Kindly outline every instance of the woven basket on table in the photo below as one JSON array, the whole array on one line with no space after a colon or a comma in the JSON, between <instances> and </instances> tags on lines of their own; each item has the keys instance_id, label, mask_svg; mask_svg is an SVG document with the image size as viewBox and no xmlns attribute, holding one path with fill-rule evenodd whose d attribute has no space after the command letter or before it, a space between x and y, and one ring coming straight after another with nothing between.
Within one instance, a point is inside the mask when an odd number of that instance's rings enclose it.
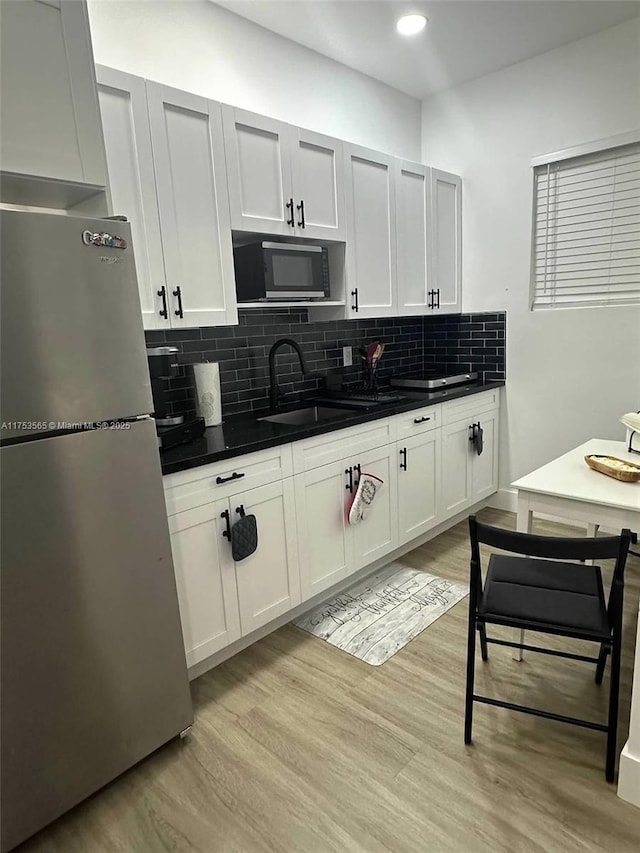
<instances>
[{"instance_id":1,"label":"woven basket on table","mask_svg":"<svg viewBox=\"0 0 640 853\"><path fill-rule=\"evenodd\" d=\"M611 456L593 455L586 455L584 460L590 468L621 481L626 482L636 482L640 481L640 465L616 458Z\"/></svg>"}]
</instances>

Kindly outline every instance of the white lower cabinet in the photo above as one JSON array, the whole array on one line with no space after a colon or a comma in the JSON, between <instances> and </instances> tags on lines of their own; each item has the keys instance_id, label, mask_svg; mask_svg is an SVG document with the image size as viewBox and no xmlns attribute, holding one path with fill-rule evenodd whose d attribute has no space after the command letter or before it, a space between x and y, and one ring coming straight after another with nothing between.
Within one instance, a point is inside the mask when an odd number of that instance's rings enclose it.
<instances>
[{"instance_id":1,"label":"white lower cabinet","mask_svg":"<svg viewBox=\"0 0 640 853\"><path fill-rule=\"evenodd\" d=\"M356 456L316 468L295 477L302 597L304 601L393 550L397 545L396 479L397 472L392 461L393 446L386 445ZM349 487L356 488L358 477L357 464L362 472L371 474L384 481L370 508L366 510L362 521L353 525L348 524L346 517L352 494Z\"/></svg>"},{"instance_id":2,"label":"white lower cabinet","mask_svg":"<svg viewBox=\"0 0 640 853\"><path fill-rule=\"evenodd\" d=\"M368 566L415 541L430 530L497 491L499 393L495 389L352 427L171 475L165 477L165 492L187 662L192 667ZM245 513L257 516L258 549L246 559L234 563L230 543L225 536L227 512L231 526ZM346 513L360 473L377 476L383 483L361 521L350 526ZM474 428L484 434L481 454L471 440Z\"/></svg>"},{"instance_id":3,"label":"white lower cabinet","mask_svg":"<svg viewBox=\"0 0 640 853\"><path fill-rule=\"evenodd\" d=\"M442 469L441 464L442 458L441 435L438 429L411 437L398 442L396 446L398 470L398 510L399 544L403 545L428 531L440 521L439 497L441 492Z\"/></svg>"},{"instance_id":4,"label":"white lower cabinet","mask_svg":"<svg viewBox=\"0 0 640 853\"><path fill-rule=\"evenodd\" d=\"M169 525L187 662L191 666L205 659L234 641L296 606L300 601L300 588L298 568L293 481L289 478L235 495L228 499L215 501L169 516ZM254 553L240 562L234 562L229 541L224 535L227 525L223 514L228 512L231 526L240 518L239 508L256 516L258 531L258 547Z\"/></svg>"},{"instance_id":5,"label":"white lower cabinet","mask_svg":"<svg viewBox=\"0 0 640 853\"><path fill-rule=\"evenodd\" d=\"M247 515L252 514L256 516L258 533L258 547L254 553L235 565L235 575L240 613L241 630L244 635L260 627L300 603L300 581L299 577L293 481L288 479L257 488L230 499L231 521L239 519L238 511L242 506ZM231 548L227 546L224 559L234 565L231 556Z\"/></svg>"},{"instance_id":6,"label":"white lower cabinet","mask_svg":"<svg viewBox=\"0 0 640 853\"><path fill-rule=\"evenodd\" d=\"M443 473L442 494L442 512L443 518L453 515L480 500L492 494L497 490L498 476L498 410L478 412L471 411L465 419L442 426L442 469ZM483 433L483 446L479 456L472 440L474 425L480 426Z\"/></svg>"},{"instance_id":7,"label":"white lower cabinet","mask_svg":"<svg viewBox=\"0 0 640 853\"><path fill-rule=\"evenodd\" d=\"M346 521L346 512L350 495L348 489L349 477L346 472L347 465L343 459L294 476L300 562L300 576L302 599L307 599L328 588L350 574L353 561L353 539Z\"/></svg>"},{"instance_id":8,"label":"white lower cabinet","mask_svg":"<svg viewBox=\"0 0 640 853\"><path fill-rule=\"evenodd\" d=\"M224 554L229 547L222 534L226 527L220 513L228 509L229 501L214 502L169 516L169 527L187 664L191 666L207 658L239 638L241 634L239 609L234 565Z\"/></svg>"},{"instance_id":9,"label":"white lower cabinet","mask_svg":"<svg viewBox=\"0 0 640 853\"><path fill-rule=\"evenodd\" d=\"M383 484L376 493L371 507L365 510L363 521L349 527L354 541L352 571L358 570L384 556L396 548L398 544L398 519L396 499L397 479L397 471L394 445L388 445L367 452L357 457L355 464L360 466L362 473L372 474L382 480Z\"/></svg>"}]
</instances>

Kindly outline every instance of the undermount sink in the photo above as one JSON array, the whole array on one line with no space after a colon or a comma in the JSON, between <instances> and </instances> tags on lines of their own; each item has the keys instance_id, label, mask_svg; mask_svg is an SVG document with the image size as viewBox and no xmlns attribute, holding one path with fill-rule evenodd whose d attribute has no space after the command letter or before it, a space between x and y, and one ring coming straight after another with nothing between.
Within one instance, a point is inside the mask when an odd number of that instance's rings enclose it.
<instances>
[{"instance_id":1,"label":"undermount sink","mask_svg":"<svg viewBox=\"0 0 640 853\"><path fill-rule=\"evenodd\" d=\"M296 425L312 424L333 419L338 419L344 416L344 408L317 405L300 409L293 411L270 415L259 418L257 420L273 423Z\"/></svg>"}]
</instances>

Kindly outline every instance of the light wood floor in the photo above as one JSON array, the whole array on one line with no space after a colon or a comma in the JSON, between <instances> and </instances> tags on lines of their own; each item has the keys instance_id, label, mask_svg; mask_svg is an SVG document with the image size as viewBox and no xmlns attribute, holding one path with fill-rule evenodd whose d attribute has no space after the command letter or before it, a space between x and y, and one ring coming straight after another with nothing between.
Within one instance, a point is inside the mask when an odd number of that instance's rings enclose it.
<instances>
[{"instance_id":1,"label":"light wood floor","mask_svg":"<svg viewBox=\"0 0 640 853\"><path fill-rule=\"evenodd\" d=\"M190 851L205 853L322 853L352 851L363 853L452 853L513 851L638 853L640 849L640 810L621 801L604 777L604 735L487 706L476 706L473 747L464 748L462 734L467 603L464 599L381 667L372 667L288 625L192 683L196 723L189 743L173 742L21 847L21 853L80 853ZM571 714L604 718L608 681L596 688L591 665L529 653L523 663L514 662L508 649L490 645L490 663L478 663L477 690ZM457 581L468 578L467 524L462 524L403 558L409 564ZM631 668L640 581L640 559L629 558L621 721L628 721ZM513 515L486 510L483 519L513 527ZM536 529L562 533L563 528L541 524ZM623 722L620 749L628 736Z\"/></svg>"}]
</instances>

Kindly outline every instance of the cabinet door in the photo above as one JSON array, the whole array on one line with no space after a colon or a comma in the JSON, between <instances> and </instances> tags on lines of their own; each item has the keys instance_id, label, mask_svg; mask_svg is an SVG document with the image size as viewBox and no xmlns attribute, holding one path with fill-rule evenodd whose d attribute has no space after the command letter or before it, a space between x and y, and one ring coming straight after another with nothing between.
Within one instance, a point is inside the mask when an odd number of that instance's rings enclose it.
<instances>
[{"instance_id":1,"label":"cabinet door","mask_svg":"<svg viewBox=\"0 0 640 853\"><path fill-rule=\"evenodd\" d=\"M429 236L430 224L430 170L426 166L399 161L396 168L396 215L397 249L398 312L401 316L410 315L424 315L431 309L432 301L429 296L430 262Z\"/></svg>"},{"instance_id":2,"label":"cabinet door","mask_svg":"<svg viewBox=\"0 0 640 853\"><path fill-rule=\"evenodd\" d=\"M442 426L442 504L441 508L443 517L451 516L467 507L472 502L472 483L470 427L473 420L469 419Z\"/></svg>"},{"instance_id":3,"label":"cabinet door","mask_svg":"<svg viewBox=\"0 0 640 853\"><path fill-rule=\"evenodd\" d=\"M169 320L160 313L163 309L162 288L166 297L166 285L147 106L145 83L142 78L102 66L96 66L99 102L101 110L109 177L110 208L112 213L125 215L130 221L144 329L169 328Z\"/></svg>"},{"instance_id":4,"label":"cabinet door","mask_svg":"<svg viewBox=\"0 0 640 853\"><path fill-rule=\"evenodd\" d=\"M461 313L461 265L462 249L461 226L461 203L462 187L460 177L446 172L431 169L432 233L433 246L432 251L433 289L440 292L436 310L439 313Z\"/></svg>"},{"instance_id":5,"label":"cabinet door","mask_svg":"<svg viewBox=\"0 0 640 853\"><path fill-rule=\"evenodd\" d=\"M293 203L288 207L293 195L291 176L291 154L295 129L290 125L262 116L239 110L229 106L222 106L232 228L238 230L270 234L291 236L295 234L295 211Z\"/></svg>"},{"instance_id":6,"label":"cabinet door","mask_svg":"<svg viewBox=\"0 0 640 853\"><path fill-rule=\"evenodd\" d=\"M187 663L189 667L203 660L239 638L241 634L234 566L227 556L229 545L222 535L226 526L220 514L228 508L228 501L219 501L169 516L169 526Z\"/></svg>"},{"instance_id":7,"label":"cabinet door","mask_svg":"<svg viewBox=\"0 0 640 853\"><path fill-rule=\"evenodd\" d=\"M383 480L383 484L377 492L371 507L366 510L362 521L350 526L354 541L354 556L353 571L368 565L396 548L398 543L397 476L398 472L395 445L387 445L363 454L353 461L361 466L361 471L372 474Z\"/></svg>"},{"instance_id":8,"label":"cabinet door","mask_svg":"<svg viewBox=\"0 0 640 853\"><path fill-rule=\"evenodd\" d=\"M202 98L157 84L147 82L147 94L170 316L172 327L214 326L237 323L237 313L220 105Z\"/></svg>"},{"instance_id":9,"label":"cabinet door","mask_svg":"<svg viewBox=\"0 0 640 853\"><path fill-rule=\"evenodd\" d=\"M292 152L292 167L293 195L296 213L296 234L301 237L337 240L345 240L344 203L344 166L342 145L340 141L306 130L298 129Z\"/></svg>"},{"instance_id":10,"label":"cabinet door","mask_svg":"<svg viewBox=\"0 0 640 853\"><path fill-rule=\"evenodd\" d=\"M8 172L106 186L106 169L86 3L78 1L42 2L35 0L10 0L2 3L1 54L1 82L2 169Z\"/></svg>"},{"instance_id":11,"label":"cabinet door","mask_svg":"<svg viewBox=\"0 0 640 853\"><path fill-rule=\"evenodd\" d=\"M426 532L438 523L440 519L439 497L441 492L441 437L439 429L397 442L399 537L399 544L404 544Z\"/></svg>"},{"instance_id":12,"label":"cabinet door","mask_svg":"<svg viewBox=\"0 0 640 853\"><path fill-rule=\"evenodd\" d=\"M242 635L247 634L296 606L300 601L300 583L296 534L294 489L292 477L250 491L230 499L231 519L238 520L237 509L243 506L246 513L256 515L258 534L258 547L254 553L235 565ZM229 547L226 559L231 559Z\"/></svg>"},{"instance_id":13,"label":"cabinet door","mask_svg":"<svg viewBox=\"0 0 640 853\"><path fill-rule=\"evenodd\" d=\"M396 239L394 161L391 157L354 146L345 146L347 233L348 237L346 253L349 317L386 317L396 313Z\"/></svg>"},{"instance_id":14,"label":"cabinet door","mask_svg":"<svg viewBox=\"0 0 640 853\"><path fill-rule=\"evenodd\" d=\"M472 496L474 502L494 494L497 490L498 484L498 433L499 411L490 411L477 416L475 422L480 423L483 433L483 449L482 454L478 456L470 442L470 449L472 461Z\"/></svg>"},{"instance_id":15,"label":"cabinet door","mask_svg":"<svg viewBox=\"0 0 640 853\"><path fill-rule=\"evenodd\" d=\"M306 600L328 588L351 573L353 565L352 547L353 539L345 520L347 501L350 495L346 487L348 480L345 474L345 462L341 461L322 466L294 477L300 572L302 600Z\"/></svg>"}]
</instances>

